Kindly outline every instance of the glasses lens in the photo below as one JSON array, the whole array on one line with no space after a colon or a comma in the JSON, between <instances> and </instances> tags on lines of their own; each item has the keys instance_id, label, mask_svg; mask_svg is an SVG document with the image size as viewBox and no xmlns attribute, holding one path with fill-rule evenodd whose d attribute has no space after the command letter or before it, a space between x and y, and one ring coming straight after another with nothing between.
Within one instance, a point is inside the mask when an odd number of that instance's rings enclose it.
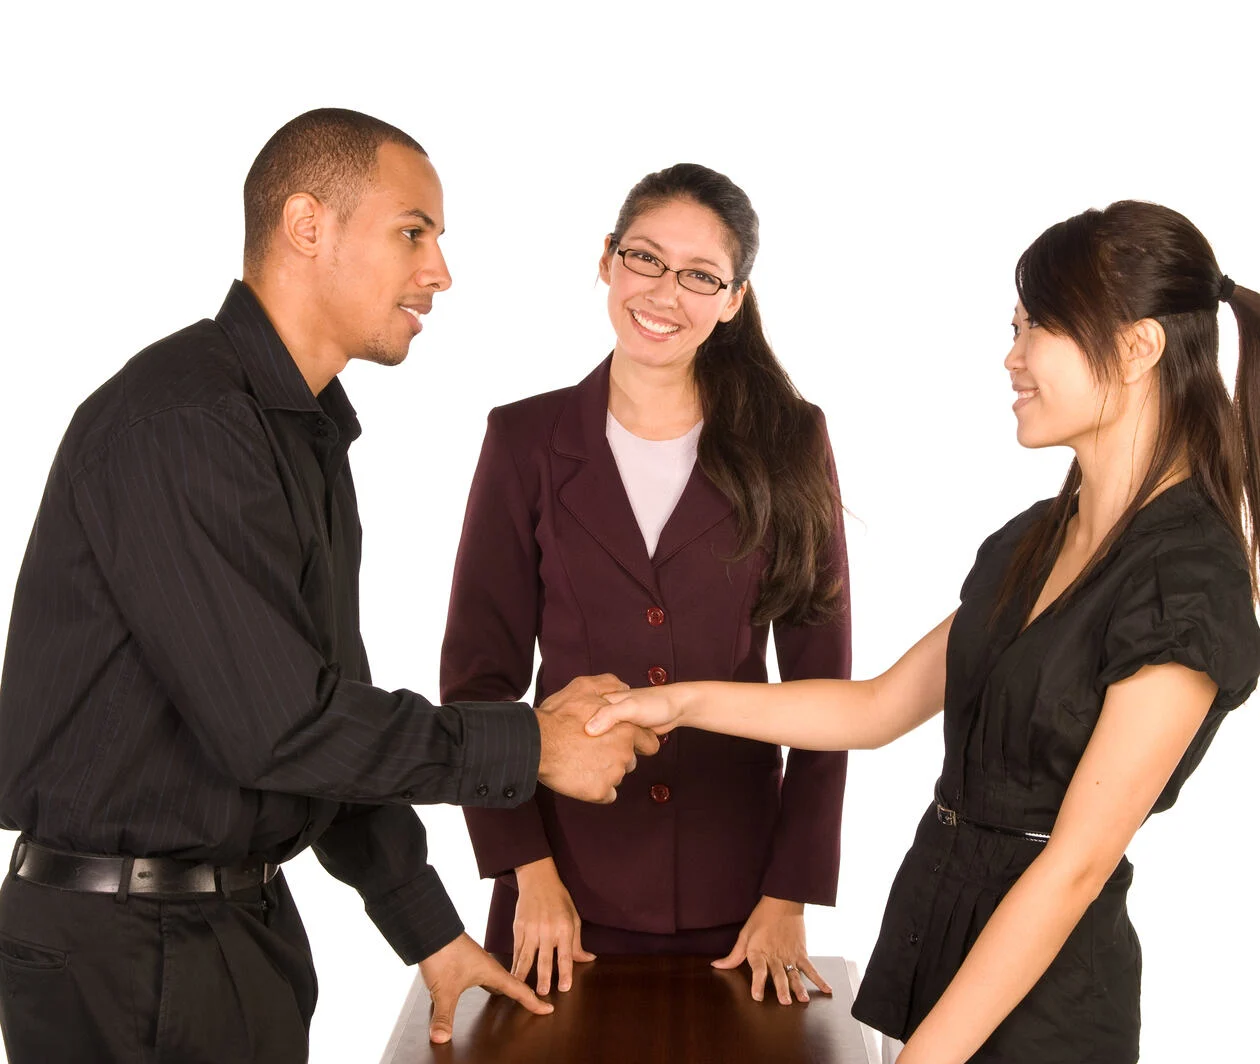
<instances>
[{"instance_id":1,"label":"glasses lens","mask_svg":"<svg viewBox=\"0 0 1260 1064\"><path fill-rule=\"evenodd\" d=\"M632 249L625 249L622 254L623 261L629 270L642 275L652 277L660 277L664 272L664 265L648 252Z\"/></svg>"},{"instance_id":2,"label":"glasses lens","mask_svg":"<svg viewBox=\"0 0 1260 1064\"><path fill-rule=\"evenodd\" d=\"M682 286L693 292L710 295L719 292L721 285L720 280L702 271L684 270L679 272L679 281Z\"/></svg>"}]
</instances>

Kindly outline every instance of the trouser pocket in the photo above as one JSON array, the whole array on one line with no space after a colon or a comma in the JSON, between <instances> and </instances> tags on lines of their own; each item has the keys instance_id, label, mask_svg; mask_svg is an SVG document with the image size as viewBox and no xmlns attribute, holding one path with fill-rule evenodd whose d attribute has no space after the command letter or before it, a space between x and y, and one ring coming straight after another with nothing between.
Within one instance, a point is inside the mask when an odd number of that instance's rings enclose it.
<instances>
[{"instance_id":1,"label":"trouser pocket","mask_svg":"<svg viewBox=\"0 0 1260 1064\"><path fill-rule=\"evenodd\" d=\"M10 1064L46 1064L51 1058L49 1053L67 1045L66 1022L79 1013L79 993L71 974L67 969L67 953L0 933L0 1026Z\"/></svg>"}]
</instances>

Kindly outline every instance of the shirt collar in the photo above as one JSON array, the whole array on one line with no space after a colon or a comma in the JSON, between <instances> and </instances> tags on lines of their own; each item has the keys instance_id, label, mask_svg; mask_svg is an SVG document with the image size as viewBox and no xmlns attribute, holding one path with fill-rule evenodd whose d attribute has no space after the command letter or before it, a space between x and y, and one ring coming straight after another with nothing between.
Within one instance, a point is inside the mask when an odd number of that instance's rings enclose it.
<instances>
[{"instance_id":1,"label":"shirt collar","mask_svg":"<svg viewBox=\"0 0 1260 1064\"><path fill-rule=\"evenodd\" d=\"M215 320L228 336L237 352L256 399L263 408L314 414L326 413L336 422L341 435L347 442L357 437L361 431L356 414L339 380L334 377L317 398L311 391L292 356L288 351L255 295L243 281L235 280Z\"/></svg>"}]
</instances>

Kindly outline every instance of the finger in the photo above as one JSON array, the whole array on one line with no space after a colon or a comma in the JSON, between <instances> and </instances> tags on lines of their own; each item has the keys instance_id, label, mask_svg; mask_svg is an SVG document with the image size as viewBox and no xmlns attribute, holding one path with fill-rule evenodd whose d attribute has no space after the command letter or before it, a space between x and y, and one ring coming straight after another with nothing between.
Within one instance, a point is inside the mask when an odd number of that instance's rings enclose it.
<instances>
[{"instance_id":1,"label":"finger","mask_svg":"<svg viewBox=\"0 0 1260 1064\"><path fill-rule=\"evenodd\" d=\"M721 969L733 969L738 967L746 960L746 939L741 935L730 953L725 957L711 962L712 966Z\"/></svg>"},{"instance_id":2,"label":"finger","mask_svg":"<svg viewBox=\"0 0 1260 1064\"><path fill-rule=\"evenodd\" d=\"M432 1009L429 1028L430 1041L439 1044L449 1042L452 1036L454 1012L459 993L449 994L445 991L440 991L432 995Z\"/></svg>"},{"instance_id":3,"label":"finger","mask_svg":"<svg viewBox=\"0 0 1260 1064\"><path fill-rule=\"evenodd\" d=\"M558 990L562 992L568 991L572 984L573 952L573 935L562 932L556 946L556 985Z\"/></svg>"},{"instance_id":4,"label":"finger","mask_svg":"<svg viewBox=\"0 0 1260 1064\"><path fill-rule=\"evenodd\" d=\"M511 976L501 969L490 973L482 984L486 989L500 993L511 998L533 1013L541 1015L549 1014L554 1010L552 1005L539 999L525 983Z\"/></svg>"},{"instance_id":5,"label":"finger","mask_svg":"<svg viewBox=\"0 0 1260 1064\"><path fill-rule=\"evenodd\" d=\"M798 963L799 970L806 976L823 992L827 994L833 994L832 988L817 970L808 957L802 957Z\"/></svg>"},{"instance_id":6,"label":"finger","mask_svg":"<svg viewBox=\"0 0 1260 1064\"><path fill-rule=\"evenodd\" d=\"M777 960L771 960L768 965L773 981L777 998L780 1004L787 1005L792 1004L792 999L788 976L781 962Z\"/></svg>"},{"instance_id":7,"label":"finger","mask_svg":"<svg viewBox=\"0 0 1260 1064\"><path fill-rule=\"evenodd\" d=\"M660 748L660 741L656 734L650 730L635 726L634 743L634 749L636 753L649 756L657 753Z\"/></svg>"},{"instance_id":8,"label":"finger","mask_svg":"<svg viewBox=\"0 0 1260 1064\"><path fill-rule=\"evenodd\" d=\"M550 936L545 936L540 940L537 958L537 971L536 988L539 995L544 996L550 992L553 965L554 943Z\"/></svg>"},{"instance_id":9,"label":"finger","mask_svg":"<svg viewBox=\"0 0 1260 1064\"><path fill-rule=\"evenodd\" d=\"M612 674L604 673L590 678L595 693L603 695L618 692L624 692L630 689L628 685Z\"/></svg>"},{"instance_id":10,"label":"finger","mask_svg":"<svg viewBox=\"0 0 1260 1064\"><path fill-rule=\"evenodd\" d=\"M609 691L602 694L606 702L610 705L617 705L632 696L633 692L628 688L624 690Z\"/></svg>"},{"instance_id":11,"label":"finger","mask_svg":"<svg viewBox=\"0 0 1260 1064\"><path fill-rule=\"evenodd\" d=\"M573 959L578 962L587 963L596 959L596 955L587 950L582 946L581 939L581 928L580 921L574 936Z\"/></svg>"},{"instance_id":12,"label":"finger","mask_svg":"<svg viewBox=\"0 0 1260 1064\"><path fill-rule=\"evenodd\" d=\"M629 758L625 765L623 776L632 773L637 766L637 758L633 752Z\"/></svg>"},{"instance_id":13,"label":"finger","mask_svg":"<svg viewBox=\"0 0 1260 1064\"><path fill-rule=\"evenodd\" d=\"M539 949L538 938L533 934L523 938L519 954L514 961L511 973L513 977L523 981L526 977L534 963L535 955Z\"/></svg>"},{"instance_id":14,"label":"finger","mask_svg":"<svg viewBox=\"0 0 1260 1064\"><path fill-rule=\"evenodd\" d=\"M765 983L767 975L767 968L765 958L759 954L748 958L752 973L752 984L751 991L753 1000L763 1001Z\"/></svg>"},{"instance_id":15,"label":"finger","mask_svg":"<svg viewBox=\"0 0 1260 1064\"><path fill-rule=\"evenodd\" d=\"M810 999L807 991L804 985L799 968L795 968L787 972L787 981L792 995L799 1001L803 1003L808 1003Z\"/></svg>"},{"instance_id":16,"label":"finger","mask_svg":"<svg viewBox=\"0 0 1260 1064\"><path fill-rule=\"evenodd\" d=\"M624 715L629 707L624 706L616 707L610 705L599 708L586 722L585 729L588 734L594 736L603 735L623 719Z\"/></svg>"}]
</instances>

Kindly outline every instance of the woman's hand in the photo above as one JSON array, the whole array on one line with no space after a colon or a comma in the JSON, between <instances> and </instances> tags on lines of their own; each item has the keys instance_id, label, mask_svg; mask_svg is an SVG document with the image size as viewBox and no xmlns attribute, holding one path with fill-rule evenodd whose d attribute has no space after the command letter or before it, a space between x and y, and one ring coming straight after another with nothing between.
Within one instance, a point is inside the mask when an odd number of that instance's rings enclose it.
<instances>
[{"instance_id":1,"label":"woman's hand","mask_svg":"<svg viewBox=\"0 0 1260 1064\"><path fill-rule=\"evenodd\" d=\"M685 683L602 693L607 705L598 710L586 723L586 733L595 736L602 734L621 722L631 723L659 734L663 734L682 724L693 685Z\"/></svg>"},{"instance_id":2,"label":"woman's hand","mask_svg":"<svg viewBox=\"0 0 1260 1064\"><path fill-rule=\"evenodd\" d=\"M596 956L581 947L581 921L569 893L561 881L552 858L548 857L516 868L519 896L513 925L514 947L511 973L523 981L537 957L537 973L536 988L539 995L548 995L551 986L554 954L558 991L568 991L572 984L573 962L592 962Z\"/></svg>"},{"instance_id":3,"label":"woman's hand","mask_svg":"<svg viewBox=\"0 0 1260 1064\"><path fill-rule=\"evenodd\" d=\"M759 1001L763 999L767 974L773 981L779 1002L786 1005L791 1004L793 994L801 1003L810 1000L801 975L807 976L823 993L832 994L832 989L814 967L806 952L803 904L769 897L763 896L747 920L731 953L726 957L711 963L715 968L734 969L747 960L752 972L752 998Z\"/></svg>"}]
</instances>

